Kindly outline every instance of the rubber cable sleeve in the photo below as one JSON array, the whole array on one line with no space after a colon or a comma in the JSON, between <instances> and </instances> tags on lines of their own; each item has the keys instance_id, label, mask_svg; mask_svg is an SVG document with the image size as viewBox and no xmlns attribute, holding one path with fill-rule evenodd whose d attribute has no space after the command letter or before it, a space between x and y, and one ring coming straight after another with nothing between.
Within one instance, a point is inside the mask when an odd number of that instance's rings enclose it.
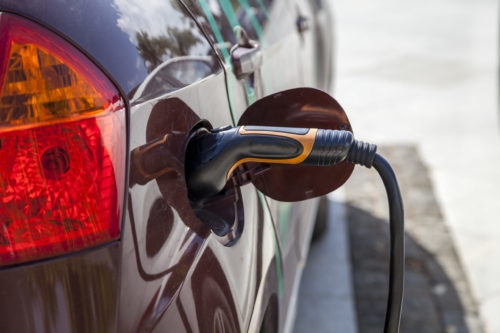
<instances>
[{"instance_id":1,"label":"rubber cable sleeve","mask_svg":"<svg viewBox=\"0 0 500 333\"><path fill-rule=\"evenodd\" d=\"M372 165L376 169L383 181L387 194L389 206L390 242L390 262L389 291L387 305L387 310L384 328L384 333L398 333L401 315L404 286L405 249L404 240L404 211L402 199L397 180L393 170L387 161L380 155L376 154Z\"/></svg>"}]
</instances>

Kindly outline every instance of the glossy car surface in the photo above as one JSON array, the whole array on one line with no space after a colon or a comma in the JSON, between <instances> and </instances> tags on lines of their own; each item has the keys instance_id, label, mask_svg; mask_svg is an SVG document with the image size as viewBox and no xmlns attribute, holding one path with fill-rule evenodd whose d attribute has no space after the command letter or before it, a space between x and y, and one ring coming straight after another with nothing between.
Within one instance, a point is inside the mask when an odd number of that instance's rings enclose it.
<instances>
[{"instance_id":1,"label":"glossy car surface","mask_svg":"<svg viewBox=\"0 0 500 333\"><path fill-rule=\"evenodd\" d=\"M100 68L120 91L127 107L127 167L123 181L126 187L119 240L74 253L0 268L0 332L129 332L142 331L193 332L276 332L290 329L300 274L307 252L317 204L315 200L293 203L278 202L264 196L251 184L227 190L223 196L203 205L189 203L183 172L184 145L193 128L208 122L214 127L236 124L248 105L266 95L294 87L307 86L328 89L331 73L330 21L323 1L289 0L176 0L154 1L108 0L91 1L41 0L0 0L0 15L16 15L36 23L70 42ZM135 159L137 149L168 134L171 141L169 156L179 162L179 166L146 181L138 181L134 177L141 162ZM262 51L262 65L250 76L239 80L232 71L231 54L237 42L234 27L240 25L250 38L258 42ZM212 228L217 222L232 229L219 235Z\"/></svg>"}]
</instances>

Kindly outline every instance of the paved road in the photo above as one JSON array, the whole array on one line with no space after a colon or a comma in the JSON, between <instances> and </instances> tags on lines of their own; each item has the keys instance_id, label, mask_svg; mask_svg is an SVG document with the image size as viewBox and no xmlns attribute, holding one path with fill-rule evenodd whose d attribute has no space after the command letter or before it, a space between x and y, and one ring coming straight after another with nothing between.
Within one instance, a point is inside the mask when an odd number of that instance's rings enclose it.
<instances>
[{"instance_id":1,"label":"paved road","mask_svg":"<svg viewBox=\"0 0 500 333\"><path fill-rule=\"evenodd\" d=\"M401 331L408 333L438 333L442 332L457 333L480 333L484 331L478 315L477 305L473 296L448 228L443 218L440 205L435 195L427 166L422 162L419 151L415 145L402 145L380 146L378 150L391 164L397 176L404 202L405 215L406 262L405 293L401 323ZM372 333L382 332L386 307L388 275L388 255L389 249L387 201L382 183L375 171L358 167L346 186L346 213L353 272L355 299L359 332Z\"/></svg>"},{"instance_id":2,"label":"paved road","mask_svg":"<svg viewBox=\"0 0 500 333\"><path fill-rule=\"evenodd\" d=\"M336 17L337 41L337 71L335 96L347 111L357 136L381 144L412 144L420 151L424 163L428 165L430 174L445 223L455 244L458 254L487 331L500 333L500 225L498 216L500 197L500 150L497 77L499 8L495 0L432 0L412 1L390 0L337 0L333 3Z\"/></svg>"},{"instance_id":3,"label":"paved road","mask_svg":"<svg viewBox=\"0 0 500 333\"><path fill-rule=\"evenodd\" d=\"M388 213L386 195L380 179L375 171L357 167L354 173L343 188L342 195L330 195L329 228L323 238L313 243L301 286L295 332L333 332L352 333L357 331L365 333L377 333L383 330L387 299L389 239L388 234ZM484 328L478 314L478 307L458 256L449 228L444 220L440 205L437 200L427 166L422 161L416 145L402 145L380 146L378 151L389 160L397 175L405 205L406 261L405 294L401 324L402 331L408 333L438 333L442 332L459 333L483 333Z\"/></svg>"},{"instance_id":4,"label":"paved road","mask_svg":"<svg viewBox=\"0 0 500 333\"><path fill-rule=\"evenodd\" d=\"M307 263L302 277L294 331L296 333L327 332L357 333L357 325L350 262L348 231L344 201L344 190L340 190L328 196L327 227L325 234L311 245Z\"/></svg>"}]
</instances>

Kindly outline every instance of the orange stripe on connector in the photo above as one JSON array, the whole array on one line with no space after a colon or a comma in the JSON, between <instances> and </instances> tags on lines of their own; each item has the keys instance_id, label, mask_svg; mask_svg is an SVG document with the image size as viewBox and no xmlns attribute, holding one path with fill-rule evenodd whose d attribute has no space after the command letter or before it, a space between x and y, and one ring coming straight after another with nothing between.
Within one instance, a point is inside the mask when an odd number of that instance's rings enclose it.
<instances>
[{"instance_id":1,"label":"orange stripe on connector","mask_svg":"<svg viewBox=\"0 0 500 333\"><path fill-rule=\"evenodd\" d=\"M273 131L245 130L245 126L242 126L238 132L242 135L254 134L261 135L278 136L293 139L301 143L303 147L303 150L301 154L293 158L287 159L272 159L250 158L245 158L240 160L233 165L230 169L226 176L226 179L229 179L234 170L240 165L247 162L260 162L267 163L290 164L300 164L308 157L312 150L316 137L317 132L318 130L314 128L309 129L307 133L302 135L283 132Z\"/></svg>"}]
</instances>

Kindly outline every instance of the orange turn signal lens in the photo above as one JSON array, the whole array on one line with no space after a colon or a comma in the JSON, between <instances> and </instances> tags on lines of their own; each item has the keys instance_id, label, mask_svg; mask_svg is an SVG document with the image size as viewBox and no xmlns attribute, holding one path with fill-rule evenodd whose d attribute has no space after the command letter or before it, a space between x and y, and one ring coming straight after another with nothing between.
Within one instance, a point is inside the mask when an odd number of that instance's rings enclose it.
<instances>
[{"instance_id":1,"label":"orange turn signal lens","mask_svg":"<svg viewBox=\"0 0 500 333\"><path fill-rule=\"evenodd\" d=\"M0 126L2 130L20 126L24 128L41 125L45 123L73 120L79 118L98 114L104 111L105 101L85 79L76 73L68 66L38 46L31 44L18 44L13 42L10 48L5 78L1 92L0 109Z\"/></svg>"}]
</instances>

